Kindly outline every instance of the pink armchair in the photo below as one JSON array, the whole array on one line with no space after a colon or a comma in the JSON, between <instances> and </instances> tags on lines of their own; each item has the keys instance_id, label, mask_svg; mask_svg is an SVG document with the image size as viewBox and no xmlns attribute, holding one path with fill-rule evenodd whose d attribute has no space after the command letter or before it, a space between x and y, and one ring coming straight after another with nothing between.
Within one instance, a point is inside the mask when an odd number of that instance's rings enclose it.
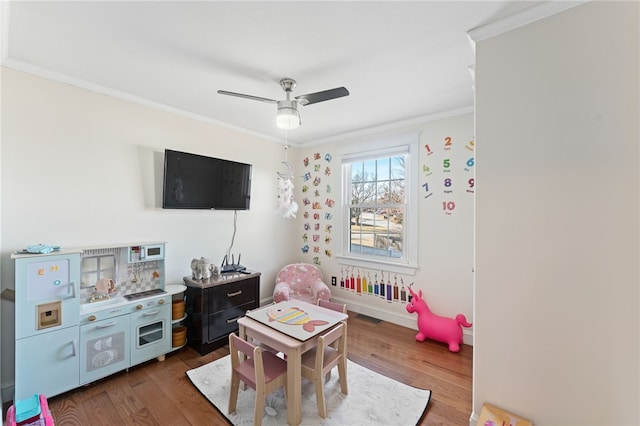
<instances>
[{"instance_id":1,"label":"pink armchair","mask_svg":"<svg viewBox=\"0 0 640 426\"><path fill-rule=\"evenodd\" d=\"M327 284L323 281L323 276L321 272L315 265L303 263L297 263L288 265L282 268L277 275L273 296L274 302L278 302L291 299L300 300L313 304L317 304L317 299L329 300L331 293L330 289Z\"/></svg>"}]
</instances>

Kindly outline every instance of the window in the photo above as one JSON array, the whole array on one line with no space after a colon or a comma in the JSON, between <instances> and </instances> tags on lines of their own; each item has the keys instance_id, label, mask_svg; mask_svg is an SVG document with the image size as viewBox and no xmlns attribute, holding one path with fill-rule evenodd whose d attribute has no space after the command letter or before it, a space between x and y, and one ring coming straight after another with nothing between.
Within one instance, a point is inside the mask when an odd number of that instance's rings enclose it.
<instances>
[{"instance_id":1,"label":"window","mask_svg":"<svg viewBox=\"0 0 640 426\"><path fill-rule=\"evenodd\" d=\"M347 163L345 175L350 177L347 206L350 223L348 227L349 239L349 252L384 257L403 258L403 251L404 233L403 220L405 209L405 155L394 155L393 157L385 156L378 158Z\"/></svg>"},{"instance_id":2,"label":"window","mask_svg":"<svg viewBox=\"0 0 640 426\"><path fill-rule=\"evenodd\" d=\"M417 134L367 144L366 147L352 147L341 156L342 168L342 255L336 257L342 263L375 269L380 267L402 273L413 272L417 266L417 213L416 192L412 190L411 173L417 171Z\"/></svg>"},{"instance_id":3,"label":"window","mask_svg":"<svg viewBox=\"0 0 640 426\"><path fill-rule=\"evenodd\" d=\"M106 254L104 255L97 255L83 256L81 267L82 279L81 288L93 287L99 279L116 279L116 259L114 254Z\"/></svg>"}]
</instances>

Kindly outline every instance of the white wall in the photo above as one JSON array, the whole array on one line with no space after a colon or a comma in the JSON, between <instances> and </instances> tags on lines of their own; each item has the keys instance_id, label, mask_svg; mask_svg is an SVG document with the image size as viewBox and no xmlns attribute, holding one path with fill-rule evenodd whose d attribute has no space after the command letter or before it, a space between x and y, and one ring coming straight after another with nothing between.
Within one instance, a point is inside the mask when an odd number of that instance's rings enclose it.
<instances>
[{"instance_id":1,"label":"white wall","mask_svg":"<svg viewBox=\"0 0 640 426\"><path fill-rule=\"evenodd\" d=\"M339 223L336 218L340 201L340 166L337 147L370 141L385 140L395 134L401 135L419 131L419 170L416 176L418 181L413 183L418 187L418 227L418 259L419 267L414 275L398 274L398 285L401 277L407 285L413 282L414 291L423 289L425 299L434 313L444 316L454 317L461 312L471 321L473 314L472 274L473 262L473 203L475 194L467 191L467 179L474 177L474 167L465 172L466 161L476 154L468 148L473 146L473 113L462 113L451 117L435 119L429 122L383 133L344 139L336 142L300 149L295 162L297 201L301 204L296 239L296 252L299 260L312 263L315 256L321 263L320 267L329 283L331 275L336 276L339 285L342 265L335 258L340 254ZM406 326L417 330L417 315L407 313L404 304L396 301L390 302L368 294L364 295L332 287L332 297L348 304L350 310ZM312 201L319 200L322 206L319 232L303 230L304 222L313 225L316 221L302 217L305 210L312 214L318 210L303 206L301 200L306 196ZM304 195L301 191L305 183L300 177L308 172L321 178L320 197L313 195L314 186L309 182L310 191ZM313 234L320 234L320 242L316 244L309 241L310 250L306 255L300 250L304 243L301 236L307 231L310 241ZM455 184L453 194L444 194L443 179L447 177L452 178ZM450 216L441 208L444 200L455 202L455 208ZM473 345L473 329L464 329L465 343ZM444 174L443 158L450 158L451 172ZM452 137L452 146L450 150L444 151L446 137ZM325 203L327 197L336 200L335 208L329 208ZM333 213L333 220L323 219L326 212ZM309 167L304 167L303 158L310 158ZM423 186L424 182L429 184L429 197ZM329 234L324 230L327 224L333 227ZM315 164L320 164L320 171L315 174L314 169ZM327 234L332 238L330 243L323 242ZM333 157L328 163L324 158L327 153ZM313 246L320 247L320 253L313 253ZM371 276L380 271L366 269ZM332 193L326 193L326 184L330 185ZM327 165L331 170L330 176L325 175ZM433 153L429 156L426 147L427 143ZM425 164L430 168L429 172L422 171ZM320 160L313 160L316 153L320 154ZM326 255L325 250L331 250L331 256ZM390 274L392 285L394 274Z\"/></svg>"},{"instance_id":2,"label":"white wall","mask_svg":"<svg viewBox=\"0 0 640 426\"><path fill-rule=\"evenodd\" d=\"M10 258L11 252L39 242L70 247L94 246L145 241L167 241L166 264L166 283L180 283L183 276L190 274L190 259L206 255L219 264L230 245L233 231L233 212L221 211L162 210L161 205L164 148L169 148L253 164L251 210L238 212L237 231L232 252L241 253L243 265L262 272L261 298L271 298L276 271L292 259L295 224L276 215L276 171L280 170L283 150L280 144L220 128L208 123L99 94L2 67L2 130L1 255L2 289L13 288L14 265ZM13 303L2 300L2 387L9 385L13 376Z\"/></svg>"},{"instance_id":3,"label":"white wall","mask_svg":"<svg viewBox=\"0 0 640 426\"><path fill-rule=\"evenodd\" d=\"M530 419L539 425L640 425L639 274L639 90L639 2L590 2L559 14L476 44L476 135L478 144L474 375L474 412L477 417L484 402L492 403Z\"/></svg>"},{"instance_id":4,"label":"white wall","mask_svg":"<svg viewBox=\"0 0 640 426\"><path fill-rule=\"evenodd\" d=\"M161 209L163 152L167 148L251 163L253 170L251 211L238 212L238 228L232 252L242 252L244 265L262 272L261 300L272 297L274 276L282 265L295 261L312 262L313 255L301 253L305 208L301 205L297 220L285 220L275 213L277 189L276 171L286 171L283 145L223 129L208 123L100 94L2 67L2 186L1 267L2 289L13 288L13 264L9 254L30 244L40 242L70 247L94 246L152 240L167 241L166 283L178 283L188 272L192 257L207 256L219 263L230 245L233 231L233 212L165 210ZM415 281L414 288L423 290L434 313L451 316L461 313L472 319L472 222L473 194L461 190L452 195L444 195L442 167L444 138L451 137L455 146L445 157L451 157L455 175L467 179L474 171L463 171L463 165L474 153L467 148L473 137L473 117L471 113L462 114L402 129L395 133L420 132L420 168L417 186L429 182L431 195L427 198L423 186L419 192L419 268L415 276L402 276L407 284ZM352 309L416 329L417 316L406 313L403 305L334 289L334 296L348 303ZM306 171L301 160L318 152L334 156L338 144L356 143L390 136L388 132L303 149L289 148L287 158L295 167L297 200L302 205L302 175ZM13 304L5 299L2 303L2 387L6 391L13 379ZM320 253L321 268L329 281L331 275L340 276L340 264L323 252L326 248L338 254L338 240L332 240ZM332 194L323 194L322 202L330 196L339 204L340 168L335 160L331 165L333 172L323 184L329 183L334 189ZM444 199L456 201L455 213L447 216L440 206ZM472 329L466 329L465 342L472 345ZM429 144L434 154L428 156L424 144ZM431 166L432 172L424 173L423 165Z\"/></svg>"}]
</instances>

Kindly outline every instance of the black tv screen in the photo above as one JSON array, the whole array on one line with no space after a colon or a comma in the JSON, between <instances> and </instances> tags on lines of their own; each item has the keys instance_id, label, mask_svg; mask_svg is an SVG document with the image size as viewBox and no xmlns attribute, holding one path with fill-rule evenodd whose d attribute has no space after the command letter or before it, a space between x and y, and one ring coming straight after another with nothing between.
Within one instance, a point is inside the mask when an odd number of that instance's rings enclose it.
<instances>
[{"instance_id":1,"label":"black tv screen","mask_svg":"<svg viewBox=\"0 0 640 426\"><path fill-rule=\"evenodd\" d=\"M165 155L163 185L163 209L215 209L248 210L250 206L251 165L227 160L166 149Z\"/></svg>"}]
</instances>

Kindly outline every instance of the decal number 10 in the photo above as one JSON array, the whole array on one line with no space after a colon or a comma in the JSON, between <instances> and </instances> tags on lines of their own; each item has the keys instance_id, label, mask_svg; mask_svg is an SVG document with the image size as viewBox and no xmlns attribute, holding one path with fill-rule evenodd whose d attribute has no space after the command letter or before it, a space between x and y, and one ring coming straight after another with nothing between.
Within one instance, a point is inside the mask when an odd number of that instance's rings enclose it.
<instances>
[{"instance_id":1,"label":"decal number 10","mask_svg":"<svg viewBox=\"0 0 640 426\"><path fill-rule=\"evenodd\" d=\"M443 203L442 201L443 210L446 212L450 212L454 210L455 208L455 202L451 201L446 202L445 200Z\"/></svg>"}]
</instances>

